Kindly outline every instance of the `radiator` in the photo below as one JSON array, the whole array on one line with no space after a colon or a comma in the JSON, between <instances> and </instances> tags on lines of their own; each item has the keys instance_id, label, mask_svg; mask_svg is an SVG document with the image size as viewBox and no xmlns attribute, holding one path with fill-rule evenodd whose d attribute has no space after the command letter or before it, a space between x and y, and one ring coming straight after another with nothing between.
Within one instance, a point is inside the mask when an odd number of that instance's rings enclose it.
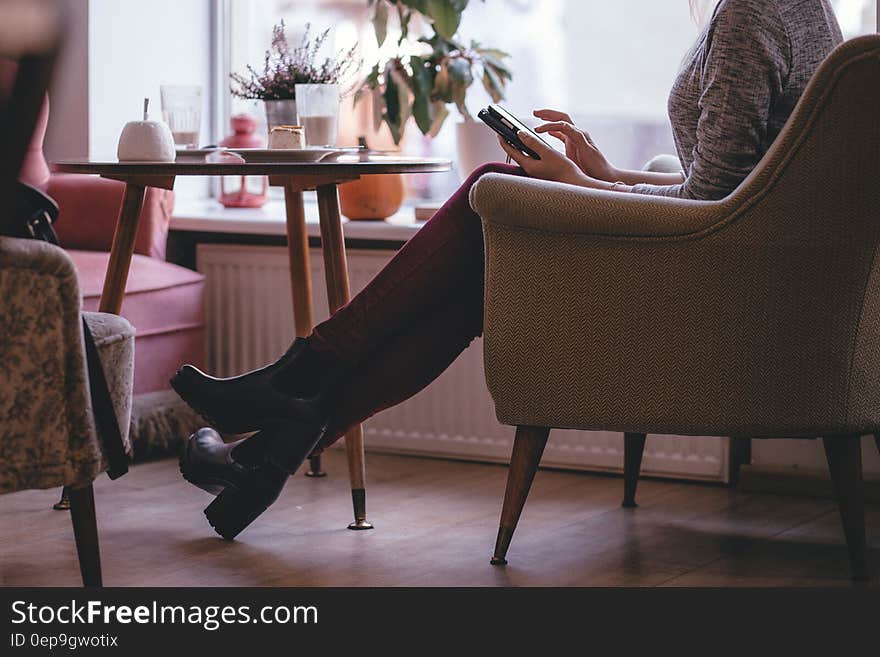
<instances>
[{"instance_id":1,"label":"radiator","mask_svg":"<svg viewBox=\"0 0 880 657\"><path fill-rule=\"evenodd\" d=\"M283 247L201 244L197 248L197 269L207 277L208 366L214 375L229 376L259 367L277 358L291 343L294 333L287 250ZM498 424L482 371L482 340L476 340L441 377L415 397L368 420L364 426L367 450L500 462L509 460L514 429ZM649 436L645 449L642 472L647 475L704 480L726 481L728 471L728 439L715 437ZM553 430L541 465L558 468L619 472L623 462L623 441L620 433ZM362 289L394 253L381 250L348 250L348 257L352 294ZM325 283L320 250L311 250L315 321L322 321L328 314Z\"/></svg>"}]
</instances>

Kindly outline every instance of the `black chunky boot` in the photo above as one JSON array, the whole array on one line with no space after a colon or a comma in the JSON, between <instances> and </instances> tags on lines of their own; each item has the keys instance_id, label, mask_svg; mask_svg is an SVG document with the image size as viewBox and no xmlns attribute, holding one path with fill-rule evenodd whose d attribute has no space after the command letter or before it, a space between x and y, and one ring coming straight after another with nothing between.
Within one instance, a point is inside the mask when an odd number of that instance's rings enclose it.
<instances>
[{"instance_id":1,"label":"black chunky boot","mask_svg":"<svg viewBox=\"0 0 880 657\"><path fill-rule=\"evenodd\" d=\"M191 435L184 447L179 461L181 474L187 481L218 497L203 511L211 525L224 539L232 540L276 501L289 475L294 473L323 437L326 425L284 423L264 429L249 438L226 444L220 435L210 427L203 428Z\"/></svg>"},{"instance_id":2,"label":"black chunky boot","mask_svg":"<svg viewBox=\"0 0 880 657\"><path fill-rule=\"evenodd\" d=\"M230 541L236 536L276 501L288 478L288 472L270 463L265 453L265 443L270 436L268 431L263 431L249 438L226 444L217 432L210 428L202 428L189 437L180 456L180 472L187 481L218 497L203 511L209 522L218 534ZM247 441L247 460L237 457L237 451L245 451L244 445Z\"/></svg>"},{"instance_id":3,"label":"black chunky boot","mask_svg":"<svg viewBox=\"0 0 880 657\"><path fill-rule=\"evenodd\" d=\"M329 355L315 353L304 338L298 338L279 360L263 368L236 377L226 378L211 377L190 365L184 365L170 381L173 388L187 404L221 432L233 434L246 432L293 423L322 426L326 420L326 394L332 383L340 374L341 366Z\"/></svg>"}]
</instances>

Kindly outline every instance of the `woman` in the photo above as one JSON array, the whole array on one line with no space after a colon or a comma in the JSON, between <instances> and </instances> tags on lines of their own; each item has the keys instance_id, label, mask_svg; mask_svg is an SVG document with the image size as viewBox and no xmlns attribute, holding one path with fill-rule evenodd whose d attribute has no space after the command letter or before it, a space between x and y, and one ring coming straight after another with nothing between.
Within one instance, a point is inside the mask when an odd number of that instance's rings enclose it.
<instances>
[{"instance_id":1,"label":"woman","mask_svg":"<svg viewBox=\"0 0 880 657\"><path fill-rule=\"evenodd\" d=\"M483 248L480 221L468 204L468 191L480 175L489 171L528 176L610 191L716 201L730 194L758 163L783 126L816 68L842 38L828 0L719 0L705 30L684 63L669 97L669 113L683 173L618 170L605 158L586 133L576 128L566 114L550 109L533 113L546 122L536 129L565 143L565 156L528 134L519 135L541 158L531 159L502 142L502 147L517 165L491 164L478 169L359 295L303 339L298 339L278 361L261 370L230 379L216 380L187 365L171 381L179 395L220 430L231 433L258 432L248 439L226 445L213 429L202 429L191 437L181 460L181 471L191 483L220 495L205 513L222 536L232 538L273 502L287 478L316 446L323 447L340 438L349 427L412 396L432 381L483 331Z\"/></svg>"}]
</instances>

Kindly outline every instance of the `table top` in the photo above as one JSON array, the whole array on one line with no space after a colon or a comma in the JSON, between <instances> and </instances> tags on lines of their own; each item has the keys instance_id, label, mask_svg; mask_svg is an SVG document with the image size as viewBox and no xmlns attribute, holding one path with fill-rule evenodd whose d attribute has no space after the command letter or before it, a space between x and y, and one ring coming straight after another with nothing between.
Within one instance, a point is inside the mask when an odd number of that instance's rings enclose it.
<instances>
[{"instance_id":1,"label":"table top","mask_svg":"<svg viewBox=\"0 0 880 657\"><path fill-rule=\"evenodd\" d=\"M335 157L318 162L286 162L258 163L185 161L177 162L137 162L95 161L84 159L58 161L52 164L57 172L122 176L200 176L223 175L314 176L358 176L371 174L444 172L451 170L451 161L447 159L413 157L390 154L350 154Z\"/></svg>"}]
</instances>

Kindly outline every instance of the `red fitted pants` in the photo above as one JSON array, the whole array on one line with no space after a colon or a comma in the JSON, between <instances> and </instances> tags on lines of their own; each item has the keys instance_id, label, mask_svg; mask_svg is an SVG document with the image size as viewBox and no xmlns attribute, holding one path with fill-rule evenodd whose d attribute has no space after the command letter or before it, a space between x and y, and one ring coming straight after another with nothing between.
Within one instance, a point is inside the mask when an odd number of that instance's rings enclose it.
<instances>
[{"instance_id":1,"label":"red fitted pants","mask_svg":"<svg viewBox=\"0 0 880 657\"><path fill-rule=\"evenodd\" d=\"M436 379L483 330L484 247L480 219L469 205L470 188L483 173L492 172L525 175L518 166L495 163L477 168L452 196L359 294L327 320L315 327L309 339L312 348L320 352L329 352L353 370L335 394L331 429L321 446L325 447L339 438L351 427L378 412L408 399Z\"/></svg>"}]
</instances>

